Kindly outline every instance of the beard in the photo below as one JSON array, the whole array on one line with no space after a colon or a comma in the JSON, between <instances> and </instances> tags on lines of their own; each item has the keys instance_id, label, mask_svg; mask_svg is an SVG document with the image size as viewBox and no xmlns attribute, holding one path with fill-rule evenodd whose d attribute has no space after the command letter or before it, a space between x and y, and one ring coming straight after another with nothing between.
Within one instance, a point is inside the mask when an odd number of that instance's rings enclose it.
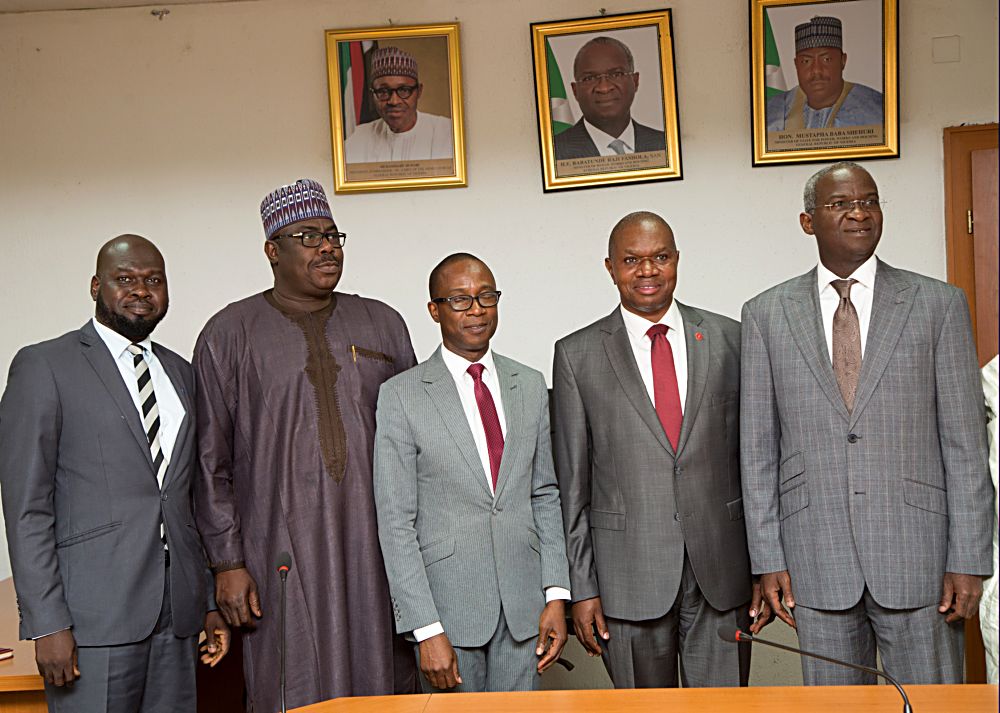
<instances>
[{"instance_id":1,"label":"beard","mask_svg":"<svg viewBox=\"0 0 1000 713\"><path fill-rule=\"evenodd\" d=\"M166 309L154 318L136 317L132 318L113 312L103 300L102 296L98 293L95 313L98 321L124 337L134 343L141 342L147 338L166 314Z\"/></svg>"}]
</instances>

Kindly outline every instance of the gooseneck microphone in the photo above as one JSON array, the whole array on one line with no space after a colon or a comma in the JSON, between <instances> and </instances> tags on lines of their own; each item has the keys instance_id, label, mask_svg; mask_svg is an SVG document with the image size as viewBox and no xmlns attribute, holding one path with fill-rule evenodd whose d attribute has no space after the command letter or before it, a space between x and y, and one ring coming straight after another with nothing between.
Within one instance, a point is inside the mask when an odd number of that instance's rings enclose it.
<instances>
[{"instance_id":1,"label":"gooseneck microphone","mask_svg":"<svg viewBox=\"0 0 1000 713\"><path fill-rule=\"evenodd\" d=\"M735 643L751 642L761 644L788 651L827 662L866 672L883 678L895 686L903 699L903 713L912 713L913 711L907 696L901 684L888 674L877 669L848 662L759 638L750 633L723 625L718 628L718 636L725 641Z\"/></svg>"},{"instance_id":2,"label":"gooseneck microphone","mask_svg":"<svg viewBox=\"0 0 1000 713\"><path fill-rule=\"evenodd\" d=\"M292 557L287 551L282 551L277 558L275 566L281 581L280 626L280 695L281 713L287 713L286 700L286 581L288 573L292 566Z\"/></svg>"}]
</instances>

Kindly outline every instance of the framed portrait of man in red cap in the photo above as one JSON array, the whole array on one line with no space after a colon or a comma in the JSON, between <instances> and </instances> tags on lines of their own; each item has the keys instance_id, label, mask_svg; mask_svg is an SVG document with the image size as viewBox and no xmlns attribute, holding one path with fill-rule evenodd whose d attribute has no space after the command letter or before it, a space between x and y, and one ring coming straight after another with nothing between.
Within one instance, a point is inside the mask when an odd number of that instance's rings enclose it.
<instances>
[{"instance_id":1,"label":"framed portrait of man in red cap","mask_svg":"<svg viewBox=\"0 0 1000 713\"><path fill-rule=\"evenodd\" d=\"M797 0L750 0L751 30L751 75L753 166L866 158L893 158L899 156L897 0L819 0L811 3Z\"/></svg>"},{"instance_id":2,"label":"framed portrait of man in red cap","mask_svg":"<svg viewBox=\"0 0 1000 713\"><path fill-rule=\"evenodd\" d=\"M451 24L326 31L326 36L335 193L348 192L466 186L458 23Z\"/></svg>"}]
</instances>

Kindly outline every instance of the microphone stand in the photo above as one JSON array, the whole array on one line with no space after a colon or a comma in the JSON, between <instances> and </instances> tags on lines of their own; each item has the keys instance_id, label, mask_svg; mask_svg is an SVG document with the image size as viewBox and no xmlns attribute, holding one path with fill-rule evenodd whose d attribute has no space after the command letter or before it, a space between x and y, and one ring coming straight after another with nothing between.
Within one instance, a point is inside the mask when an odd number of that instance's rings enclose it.
<instances>
[{"instance_id":1,"label":"microphone stand","mask_svg":"<svg viewBox=\"0 0 1000 713\"><path fill-rule=\"evenodd\" d=\"M282 558L288 558L287 562L283 560L278 567L278 571L281 582L280 623L280 639L281 643L280 652L280 707L281 713L287 713L286 697L286 583L288 572L290 568L290 557L286 554L282 552Z\"/></svg>"}]
</instances>

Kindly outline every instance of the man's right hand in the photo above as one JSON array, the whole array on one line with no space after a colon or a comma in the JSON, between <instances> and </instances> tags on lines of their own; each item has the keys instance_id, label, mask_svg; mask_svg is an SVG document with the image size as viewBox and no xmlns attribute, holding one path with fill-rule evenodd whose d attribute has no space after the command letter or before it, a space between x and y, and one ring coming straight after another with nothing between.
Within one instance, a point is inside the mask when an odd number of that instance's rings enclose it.
<instances>
[{"instance_id":1,"label":"man's right hand","mask_svg":"<svg viewBox=\"0 0 1000 713\"><path fill-rule=\"evenodd\" d=\"M420 669L434 688L443 690L453 688L463 681L459 674L456 654L446 634L442 633L431 637L419 643L419 657Z\"/></svg>"},{"instance_id":2,"label":"man's right hand","mask_svg":"<svg viewBox=\"0 0 1000 713\"><path fill-rule=\"evenodd\" d=\"M216 602L226 622L231 626L254 626L251 614L258 618L262 617L262 612L256 583L246 568L239 568L220 572L215 575L216 595Z\"/></svg>"},{"instance_id":3,"label":"man's right hand","mask_svg":"<svg viewBox=\"0 0 1000 713\"><path fill-rule=\"evenodd\" d=\"M793 628L797 628L793 616L785 609L794 609L795 602L788 570L777 571L760 575L760 588L764 598L778 618Z\"/></svg>"},{"instance_id":4,"label":"man's right hand","mask_svg":"<svg viewBox=\"0 0 1000 713\"><path fill-rule=\"evenodd\" d=\"M606 641L610 639L610 635L608 631L604 616L600 596L573 603L572 608L572 616L575 634L590 656L598 656L602 655L602 649L594 634L595 626L599 636Z\"/></svg>"},{"instance_id":5,"label":"man's right hand","mask_svg":"<svg viewBox=\"0 0 1000 713\"><path fill-rule=\"evenodd\" d=\"M35 655L37 667L40 675L49 683L55 686L72 686L74 680L80 676L80 672L78 668L77 649L74 635L69 628L40 638L35 640Z\"/></svg>"}]
</instances>

